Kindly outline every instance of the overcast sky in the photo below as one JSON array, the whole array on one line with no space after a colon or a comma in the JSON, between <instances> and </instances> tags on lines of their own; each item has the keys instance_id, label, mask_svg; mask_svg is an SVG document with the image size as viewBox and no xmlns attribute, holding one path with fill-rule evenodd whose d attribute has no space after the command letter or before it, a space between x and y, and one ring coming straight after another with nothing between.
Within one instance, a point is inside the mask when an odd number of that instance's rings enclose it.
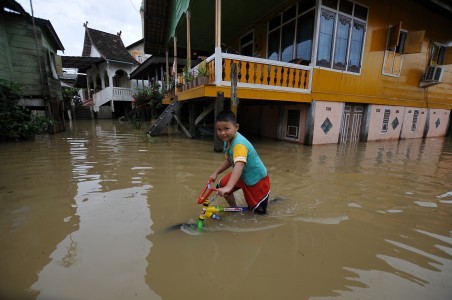
<instances>
[{"instance_id":1,"label":"overcast sky","mask_svg":"<svg viewBox=\"0 0 452 300\"><path fill-rule=\"evenodd\" d=\"M113 34L122 31L121 37L126 47L142 38L141 18L139 12L141 4L141 0L80 0L76 1L70 0L32 0L34 15L36 17L49 20L54 28L65 49L64 53L58 54L72 56L81 56L82 52L85 32L83 25L88 20L88 27ZM31 14L30 0L16 0L27 12Z\"/></svg>"}]
</instances>

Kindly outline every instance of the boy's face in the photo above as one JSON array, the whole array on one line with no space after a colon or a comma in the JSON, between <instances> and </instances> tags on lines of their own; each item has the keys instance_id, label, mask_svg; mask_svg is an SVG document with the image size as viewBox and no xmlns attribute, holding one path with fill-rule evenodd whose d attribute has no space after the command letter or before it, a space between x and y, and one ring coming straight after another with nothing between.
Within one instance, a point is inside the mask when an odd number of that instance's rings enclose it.
<instances>
[{"instance_id":1,"label":"boy's face","mask_svg":"<svg viewBox=\"0 0 452 300\"><path fill-rule=\"evenodd\" d=\"M224 141L231 141L235 136L239 128L239 124L233 124L232 122L226 121L218 121L216 122L217 130L217 135Z\"/></svg>"}]
</instances>

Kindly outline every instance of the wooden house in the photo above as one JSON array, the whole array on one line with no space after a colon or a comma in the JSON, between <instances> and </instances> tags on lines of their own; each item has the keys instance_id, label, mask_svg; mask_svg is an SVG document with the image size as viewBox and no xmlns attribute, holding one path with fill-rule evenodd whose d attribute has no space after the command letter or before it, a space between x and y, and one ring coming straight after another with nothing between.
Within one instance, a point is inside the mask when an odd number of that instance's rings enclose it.
<instances>
[{"instance_id":1,"label":"wooden house","mask_svg":"<svg viewBox=\"0 0 452 300\"><path fill-rule=\"evenodd\" d=\"M224 106L236 109L241 130L251 134L311 145L316 144L444 136L450 126L452 103L452 30L452 7L442 0L361 0L357 1L339 0L248 0L208 0L146 0L145 5L144 36L145 52L181 60L181 51L185 60L192 62L192 53L202 51L210 53L205 60L210 77L206 85L186 84L181 76L175 77L186 90L176 91L176 101L188 104L188 121L191 133L195 133L199 118L203 114L209 119L206 109L212 110L210 118ZM199 66L190 67L191 74L196 77Z\"/></svg>"},{"instance_id":2,"label":"wooden house","mask_svg":"<svg viewBox=\"0 0 452 300\"><path fill-rule=\"evenodd\" d=\"M130 79L130 74L139 64L125 47L121 38L121 31L116 34L112 34L94 29L88 27L88 22L84 24L85 30L84 45L83 47L82 56L62 56L62 64L64 68L77 68L79 74L74 87L83 89L82 98L85 104L89 104L98 118L105 118L120 117L126 114L132 108L133 94L137 87L133 85Z\"/></svg>"},{"instance_id":3,"label":"wooden house","mask_svg":"<svg viewBox=\"0 0 452 300\"><path fill-rule=\"evenodd\" d=\"M55 121L52 132L57 132L65 130L64 121L64 105L59 77L62 75L61 64L57 51L65 50L50 21L30 16L16 1L4 0L0 2L0 79L3 79L20 83L23 89L23 97L18 104L26 107L36 114L44 114Z\"/></svg>"}]
</instances>

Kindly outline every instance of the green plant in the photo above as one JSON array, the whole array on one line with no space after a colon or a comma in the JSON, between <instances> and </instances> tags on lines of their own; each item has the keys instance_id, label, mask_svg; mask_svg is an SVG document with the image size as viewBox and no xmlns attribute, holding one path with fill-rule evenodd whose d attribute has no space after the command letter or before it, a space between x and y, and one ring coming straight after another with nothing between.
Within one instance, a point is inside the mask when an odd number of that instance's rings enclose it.
<instances>
[{"instance_id":1,"label":"green plant","mask_svg":"<svg viewBox=\"0 0 452 300\"><path fill-rule=\"evenodd\" d=\"M205 60L203 60L198 66L198 76L208 76L208 73L207 64Z\"/></svg>"},{"instance_id":2,"label":"green plant","mask_svg":"<svg viewBox=\"0 0 452 300\"><path fill-rule=\"evenodd\" d=\"M159 91L160 86L157 82L152 82L150 86L147 88L142 89L138 89L137 93L133 95L134 100L132 102L134 108L141 109L156 109L160 108L163 97L163 94Z\"/></svg>"},{"instance_id":3,"label":"green plant","mask_svg":"<svg viewBox=\"0 0 452 300\"><path fill-rule=\"evenodd\" d=\"M193 75L190 71L190 67L191 65L190 60L187 60L187 64L183 69L183 78L185 83L190 83L194 79Z\"/></svg>"},{"instance_id":4,"label":"green plant","mask_svg":"<svg viewBox=\"0 0 452 300\"><path fill-rule=\"evenodd\" d=\"M0 80L0 140L17 140L26 139L34 135L39 135L48 133L49 129L49 126L53 125L53 121L45 116L31 116L30 111L17 105L18 101L23 95L22 89L19 83L4 80Z\"/></svg>"}]
</instances>

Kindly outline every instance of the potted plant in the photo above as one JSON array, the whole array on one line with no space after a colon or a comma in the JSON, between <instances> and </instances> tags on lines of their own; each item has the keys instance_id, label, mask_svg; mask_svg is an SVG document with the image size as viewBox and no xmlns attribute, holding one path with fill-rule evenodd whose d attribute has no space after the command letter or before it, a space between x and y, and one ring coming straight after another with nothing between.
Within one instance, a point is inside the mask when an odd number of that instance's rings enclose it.
<instances>
[{"instance_id":1,"label":"potted plant","mask_svg":"<svg viewBox=\"0 0 452 300\"><path fill-rule=\"evenodd\" d=\"M203 60L198 66L198 70L197 77L198 85L204 85L208 83L209 81L208 75L209 77L209 75L207 67L207 64L205 60Z\"/></svg>"},{"instance_id":2,"label":"potted plant","mask_svg":"<svg viewBox=\"0 0 452 300\"><path fill-rule=\"evenodd\" d=\"M193 75L190 71L190 66L189 68L190 62L191 61L187 61L187 65L183 68L183 76L184 82L186 86L186 89L190 88L193 80Z\"/></svg>"}]
</instances>

